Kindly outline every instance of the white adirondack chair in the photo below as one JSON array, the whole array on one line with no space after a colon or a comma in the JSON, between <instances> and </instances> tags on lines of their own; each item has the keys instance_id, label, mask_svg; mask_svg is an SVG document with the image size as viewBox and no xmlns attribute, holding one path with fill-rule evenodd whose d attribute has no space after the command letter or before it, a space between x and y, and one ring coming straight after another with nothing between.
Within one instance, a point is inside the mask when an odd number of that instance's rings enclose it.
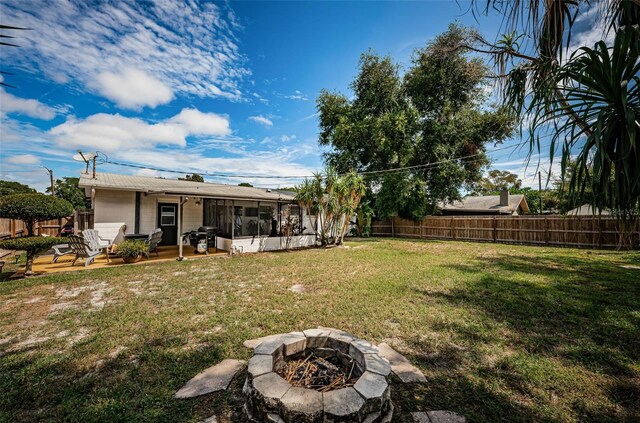
<instances>
[{"instance_id":1,"label":"white adirondack chair","mask_svg":"<svg viewBox=\"0 0 640 423\"><path fill-rule=\"evenodd\" d=\"M75 257L72 263L72 267L79 258L85 258L85 267L89 267L87 266L94 261L95 257L99 255L104 252L107 256L107 260L108 258L106 248L97 247L90 242L86 240L83 236L73 235L69 235L68 239L69 241L69 245L75 254Z\"/></svg>"},{"instance_id":2,"label":"white adirondack chair","mask_svg":"<svg viewBox=\"0 0 640 423\"><path fill-rule=\"evenodd\" d=\"M108 262L109 260L109 251L113 244L108 240L104 239L100 237L98 231L89 229L82 231L82 235L84 239L89 245L91 249L104 251Z\"/></svg>"},{"instance_id":3,"label":"white adirondack chair","mask_svg":"<svg viewBox=\"0 0 640 423\"><path fill-rule=\"evenodd\" d=\"M94 223L94 227L93 230L97 231L99 236L102 241L108 241L110 245L116 245L124 240L126 225L124 222L112 222L110 223Z\"/></svg>"}]
</instances>

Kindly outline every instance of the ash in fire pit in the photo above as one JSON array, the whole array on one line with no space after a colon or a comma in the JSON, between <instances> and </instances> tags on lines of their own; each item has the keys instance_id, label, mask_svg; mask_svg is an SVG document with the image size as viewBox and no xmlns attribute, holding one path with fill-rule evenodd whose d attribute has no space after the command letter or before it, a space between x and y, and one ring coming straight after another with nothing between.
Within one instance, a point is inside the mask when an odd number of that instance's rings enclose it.
<instances>
[{"instance_id":1,"label":"ash in fire pit","mask_svg":"<svg viewBox=\"0 0 640 423\"><path fill-rule=\"evenodd\" d=\"M245 396L245 414L253 422L300 423L315 423L328 422L381 423L390 421L392 414L388 377L391 371L389 362L378 355L376 346L337 329L320 328L280 335L257 346L249 363L248 374L243 391Z\"/></svg>"},{"instance_id":2,"label":"ash in fire pit","mask_svg":"<svg viewBox=\"0 0 640 423\"><path fill-rule=\"evenodd\" d=\"M326 359L316 355L316 352L309 352L296 359L285 361L284 366L276 372L293 386L298 387L314 389L320 392L328 392L337 389L349 387L355 384L360 372L356 365L356 361L347 356L347 363L343 362L336 354L327 357Z\"/></svg>"}]
</instances>

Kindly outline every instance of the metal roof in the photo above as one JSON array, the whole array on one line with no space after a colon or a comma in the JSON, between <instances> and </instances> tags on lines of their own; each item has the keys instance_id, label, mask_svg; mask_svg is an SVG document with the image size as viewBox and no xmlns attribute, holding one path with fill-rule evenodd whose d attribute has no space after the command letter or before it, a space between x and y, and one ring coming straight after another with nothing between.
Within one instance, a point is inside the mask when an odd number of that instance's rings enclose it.
<instances>
[{"instance_id":1,"label":"metal roof","mask_svg":"<svg viewBox=\"0 0 640 423\"><path fill-rule=\"evenodd\" d=\"M287 191L223 184L207 183L143 176L102 173L97 173L95 180L91 174L82 173L80 177L79 186L83 188L92 188L134 191L152 194L182 195L189 196L253 200L288 201L294 200L295 194Z\"/></svg>"},{"instance_id":2,"label":"metal roof","mask_svg":"<svg viewBox=\"0 0 640 423\"><path fill-rule=\"evenodd\" d=\"M455 201L450 204L446 204L439 206L443 210L452 211L475 212L483 212L510 213L514 212L520 205L526 213L530 210L524 196L525 195L509 195L509 204L506 206L500 206L500 195L491 195L489 196L469 196L460 201Z\"/></svg>"}]
</instances>

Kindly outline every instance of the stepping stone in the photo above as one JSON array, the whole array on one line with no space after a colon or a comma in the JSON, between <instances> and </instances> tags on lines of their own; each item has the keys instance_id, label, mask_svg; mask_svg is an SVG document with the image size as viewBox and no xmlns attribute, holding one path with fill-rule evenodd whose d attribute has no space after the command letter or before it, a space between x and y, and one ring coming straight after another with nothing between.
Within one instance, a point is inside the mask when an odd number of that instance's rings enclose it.
<instances>
[{"instance_id":1,"label":"stepping stone","mask_svg":"<svg viewBox=\"0 0 640 423\"><path fill-rule=\"evenodd\" d=\"M378 344L378 354L382 357L387 359L390 363L392 372L401 379L403 383L420 382L426 382L426 378L420 370L414 366L402 355L393 349L385 343Z\"/></svg>"},{"instance_id":2,"label":"stepping stone","mask_svg":"<svg viewBox=\"0 0 640 423\"><path fill-rule=\"evenodd\" d=\"M412 412L411 414L413 418L414 423L466 423L466 418L458 414L451 411L443 410L436 410L438 411L418 412Z\"/></svg>"},{"instance_id":3,"label":"stepping stone","mask_svg":"<svg viewBox=\"0 0 640 423\"><path fill-rule=\"evenodd\" d=\"M243 344L246 348L253 349L254 349L262 343L279 337L283 335L281 334L278 334L274 335L270 335L254 339L244 341Z\"/></svg>"},{"instance_id":4,"label":"stepping stone","mask_svg":"<svg viewBox=\"0 0 640 423\"><path fill-rule=\"evenodd\" d=\"M244 366L245 362L240 360L230 359L225 359L220 363L205 370L194 377L183 386L174 396L176 398L190 398L222 390L226 390L235 374Z\"/></svg>"}]
</instances>

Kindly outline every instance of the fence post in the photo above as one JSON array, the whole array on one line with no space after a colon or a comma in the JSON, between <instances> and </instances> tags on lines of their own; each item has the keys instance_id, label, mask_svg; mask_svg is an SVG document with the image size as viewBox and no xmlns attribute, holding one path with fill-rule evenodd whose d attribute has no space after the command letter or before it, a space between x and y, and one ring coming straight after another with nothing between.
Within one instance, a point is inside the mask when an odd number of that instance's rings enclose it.
<instances>
[{"instance_id":1,"label":"fence post","mask_svg":"<svg viewBox=\"0 0 640 423\"><path fill-rule=\"evenodd\" d=\"M549 236L549 226L548 217L546 216L544 216L545 228L545 245L547 245L548 246L550 241Z\"/></svg>"},{"instance_id":2,"label":"fence post","mask_svg":"<svg viewBox=\"0 0 640 423\"><path fill-rule=\"evenodd\" d=\"M391 218L391 225L392 233L392 237L395 237L395 229L394 224L395 218L393 215Z\"/></svg>"},{"instance_id":3,"label":"fence post","mask_svg":"<svg viewBox=\"0 0 640 423\"><path fill-rule=\"evenodd\" d=\"M598 248L601 248L602 242L602 218L600 215L598 218L598 244L597 242Z\"/></svg>"},{"instance_id":4,"label":"fence post","mask_svg":"<svg viewBox=\"0 0 640 423\"><path fill-rule=\"evenodd\" d=\"M424 238L423 237L423 224L424 218L420 220L420 239Z\"/></svg>"},{"instance_id":5,"label":"fence post","mask_svg":"<svg viewBox=\"0 0 640 423\"><path fill-rule=\"evenodd\" d=\"M493 242L496 243L497 241L497 219L495 215L493 217Z\"/></svg>"},{"instance_id":6,"label":"fence post","mask_svg":"<svg viewBox=\"0 0 640 423\"><path fill-rule=\"evenodd\" d=\"M14 219L10 219L10 230L11 238L14 238L16 234L16 222Z\"/></svg>"},{"instance_id":7,"label":"fence post","mask_svg":"<svg viewBox=\"0 0 640 423\"><path fill-rule=\"evenodd\" d=\"M451 220L450 224L450 228L452 239L456 240L456 234L454 228L454 217L452 217Z\"/></svg>"}]
</instances>

